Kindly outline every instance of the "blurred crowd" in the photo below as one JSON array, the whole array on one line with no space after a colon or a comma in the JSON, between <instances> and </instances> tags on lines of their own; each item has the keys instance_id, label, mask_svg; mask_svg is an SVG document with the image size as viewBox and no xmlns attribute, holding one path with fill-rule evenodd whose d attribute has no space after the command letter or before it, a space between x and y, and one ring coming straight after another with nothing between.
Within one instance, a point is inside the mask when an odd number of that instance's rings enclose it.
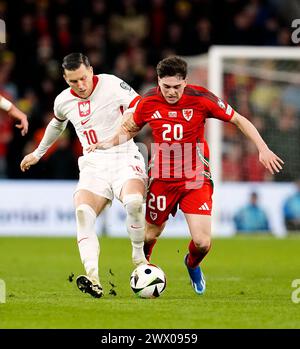
<instances>
[{"instance_id":1,"label":"blurred crowd","mask_svg":"<svg viewBox=\"0 0 300 349\"><path fill-rule=\"evenodd\" d=\"M272 218L270 212L268 213L264 206L260 202L260 194L254 190L250 194L247 202L239 207L233 214L233 220L236 232L245 234L252 233L272 233ZM293 184L295 190L283 198L281 204L281 212L285 228L287 232L299 234L300 230L300 179L298 178Z\"/></svg>"},{"instance_id":2,"label":"blurred crowd","mask_svg":"<svg viewBox=\"0 0 300 349\"><path fill-rule=\"evenodd\" d=\"M235 73L226 73L224 78L225 88L225 97L238 112L250 120L256 127L270 148L284 160L284 170L273 177L259 162L255 145L250 141L235 127L230 124L224 124L223 145L223 179L227 181L266 181L270 180L281 181L293 181L299 179L300 169L300 152L296 150L300 148L300 61L268 60L262 60L258 63L253 60L239 60L233 65ZM255 74L251 75L253 70Z\"/></svg>"},{"instance_id":3,"label":"blurred crowd","mask_svg":"<svg viewBox=\"0 0 300 349\"><path fill-rule=\"evenodd\" d=\"M0 1L0 18L5 20L7 32L7 43L0 46L0 93L9 98L28 115L30 124L29 134L22 138L4 113L0 112L0 178L42 178L77 179L77 157L81 155L81 149L72 127L68 127L60 139L42 159L40 165L23 174L19 169L19 163L25 153L32 151L40 141L46 125L53 115L53 103L57 94L67 87L62 77L61 64L62 58L71 52L80 51L88 56L96 74L102 72L114 74L123 79L137 91L142 94L155 84L156 78L155 66L159 60L171 54L190 56L206 53L212 44L231 45L291 46L291 19L297 17L298 8L293 0L283 2L276 0L73 0L36 0ZM228 73L225 80L226 99L243 115L249 117L259 110L258 120L252 120L278 153L284 155L291 150L285 143L293 142L295 149L299 149L299 97L299 91L286 91L286 103L281 103L276 96L257 102L259 90L267 91L265 86L253 85L253 81L233 78ZM266 180L270 179L258 162L256 152L251 145L241 140L236 132L226 125L223 161L225 180ZM297 166L283 173L279 180L293 180L300 164L299 158L296 163L290 162L288 166ZM141 140L149 143L148 132L143 132ZM289 98L297 99L297 106L290 105ZM241 170L241 158L246 169ZM252 98L245 97L246 91ZM271 124L273 131L268 133Z\"/></svg>"}]
</instances>

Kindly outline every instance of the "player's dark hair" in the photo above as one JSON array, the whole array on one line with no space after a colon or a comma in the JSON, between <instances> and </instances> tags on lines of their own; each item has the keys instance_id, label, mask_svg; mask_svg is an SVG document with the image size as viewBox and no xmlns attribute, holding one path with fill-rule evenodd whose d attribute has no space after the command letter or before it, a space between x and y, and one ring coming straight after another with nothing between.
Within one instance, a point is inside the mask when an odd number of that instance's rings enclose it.
<instances>
[{"instance_id":1,"label":"player's dark hair","mask_svg":"<svg viewBox=\"0 0 300 349\"><path fill-rule=\"evenodd\" d=\"M173 57L169 57L165 58L159 62L156 68L157 74L159 78L162 78L168 76L177 76L177 75L185 79L187 75L187 64L184 60L177 56L171 56Z\"/></svg>"},{"instance_id":2,"label":"player's dark hair","mask_svg":"<svg viewBox=\"0 0 300 349\"><path fill-rule=\"evenodd\" d=\"M62 65L63 70L69 70L73 71L78 69L81 65L82 64L86 66L86 67L90 67L89 58L81 53L72 53L64 57Z\"/></svg>"}]
</instances>

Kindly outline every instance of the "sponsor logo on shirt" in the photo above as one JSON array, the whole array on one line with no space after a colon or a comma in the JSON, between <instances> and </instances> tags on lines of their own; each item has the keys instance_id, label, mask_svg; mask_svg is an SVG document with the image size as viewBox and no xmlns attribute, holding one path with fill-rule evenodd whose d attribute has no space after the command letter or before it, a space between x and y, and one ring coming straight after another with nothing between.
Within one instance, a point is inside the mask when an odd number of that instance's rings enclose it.
<instances>
[{"instance_id":1,"label":"sponsor logo on shirt","mask_svg":"<svg viewBox=\"0 0 300 349\"><path fill-rule=\"evenodd\" d=\"M159 111L155 111L151 117L153 119L157 119L162 118L162 117Z\"/></svg>"},{"instance_id":2,"label":"sponsor logo on shirt","mask_svg":"<svg viewBox=\"0 0 300 349\"><path fill-rule=\"evenodd\" d=\"M91 111L90 106L90 101L83 101L85 102L81 101L83 102L78 102L78 106L79 112L80 117L85 117L89 115L90 115Z\"/></svg>"},{"instance_id":3,"label":"sponsor logo on shirt","mask_svg":"<svg viewBox=\"0 0 300 349\"><path fill-rule=\"evenodd\" d=\"M90 119L89 117L88 119L81 121L81 125L85 125Z\"/></svg>"},{"instance_id":4,"label":"sponsor logo on shirt","mask_svg":"<svg viewBox=\"0 0 300 349\"><path fill-rule=\"evenodd\" d=\"M198 208L200 210L209 211L210 209L206 202L204 204Z\"/></svg>"},{"instance_id":5,"label":"sponsor logo on shirt","mask_svg":"<svg viewBox=\"0 0 300 349\"><path fill-rule=\"evenodd\" d=\"M193 113L193 109L183 109L182 112L184 118L188 121L190 121L191 117L192 119Z\"/></svg>"}]
</instances>

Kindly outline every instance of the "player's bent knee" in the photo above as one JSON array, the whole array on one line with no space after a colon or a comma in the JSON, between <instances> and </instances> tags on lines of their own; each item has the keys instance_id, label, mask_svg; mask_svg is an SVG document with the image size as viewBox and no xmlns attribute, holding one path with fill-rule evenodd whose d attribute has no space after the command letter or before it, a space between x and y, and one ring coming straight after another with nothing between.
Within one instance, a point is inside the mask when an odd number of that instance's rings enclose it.
<instances>
[{"instance_id":1,"label":"player's bent knee","mask_svg":"<svg viewBox=\"0 0 300 349\"><path fill-rule=\"evenodd\" d=\"M92 207L86 204L80 204L76 209L76 213L77 233L79 240L82 236L89 235L95 231L94 227L96 219L96 214Z\"/></svg>"},{"instance_id":2,"label":"player's bent knee","mask_svg":"<svg viewBox=\"0 0 300 349\"><path fill-rule=\"evenodd\" d=\"M193 241L197 249L204 252L210 251L209 250L211 246L211 239L209 238L201 238L193 240Z\"/></svg>"},{"instance_id":3,"label":"player's bent knee","mask_svg":"<svg viewBox=\"0 0 300 349\"><path fill-rule=\"evenodd\" d=\"M143 196L140 194L128 194L124 196L123 203L125 207L128 214L136 217L141 214L142 214L143 202Z\"/></svg>"},{"instance_id":4,"label":"player's bent knee","mask_svg":"<svg viewBox=\"0 0 300 349\"><path fill-rule=\"evenodd\" d=\"M83 223L84 220L86 216L95 217L96 219L96 214L92 207L90 205L86 204L80 204L76 209L76 216L77 220Z\"/></svg>"},{"instance_id":5,"label":"player's bent knee","mask_svg":"<svg viewBox=\"0 0 300 349\"><path fill-rule=\"evenodd\" d=\"M145 235L145 243L150 243L157 239L159 235L153 234L149 234L149 233Z\"/></svg>"}]
</instances>

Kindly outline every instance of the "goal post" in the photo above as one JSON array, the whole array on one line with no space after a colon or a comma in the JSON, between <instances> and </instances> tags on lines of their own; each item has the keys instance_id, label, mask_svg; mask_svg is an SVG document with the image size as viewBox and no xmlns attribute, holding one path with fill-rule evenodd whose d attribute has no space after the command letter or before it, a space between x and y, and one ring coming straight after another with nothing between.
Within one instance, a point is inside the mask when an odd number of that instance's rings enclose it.
<instances>
[{"instance_id":1,"label":"goal post","mask_svg":"<svg viewBox=\"0 0 300 349\"><path fill-rule=\"evenodd\" d=\"M253 118L262 114L266 113L266 110L260 110L260 106L256 106L249 115L244 115L243 111L239 107L239 99L241 95L238 84L230 95L227 90L229 84L228 79L234 79L239 80L248 79L252 85L247 92L252 93L251 98L259 99L262 91L262 100L267 103L272 100L268 96L264 96L264 90L255 87L265 83L274 88L286 90L289 85L298 86L300 91L300 52L299 47L274 47L252 46L211 46L207 55L203 55L196 57L186 57L188 65L192 64L192 70L189 71L189 76L192 75L193 83L198 83L207 88L219 97L224 99L238 112L251 120L256 125ZM220 184L231 180L225 177L223 171L223 155L226 145L224 142L224 131L228 126L216 119L209 119L207 123L206 137L210 148L210 165L213 179L215 184L214 195L213 222L212 226L213 234L218 235L222 229L220 215L219 204L222 199L219 195ZM195 82L195 75L197 78L197 58L199 67L203 69L204 63L206 60L207 74L206 81L202 79ZM251 181L251 178L241 179L232 179L235 181ZM272 177L261 180L272 181ZM291 162L298 162L300 166L300 159ZM242 144L247 149L248 144ZM268 109L274 108L269 104ZM299 107L300 105L300 93L299 95ZM295 177L297 171L294 170ZM298 115L300 117L300 108Z\"/></svg>"}]
</instances>

